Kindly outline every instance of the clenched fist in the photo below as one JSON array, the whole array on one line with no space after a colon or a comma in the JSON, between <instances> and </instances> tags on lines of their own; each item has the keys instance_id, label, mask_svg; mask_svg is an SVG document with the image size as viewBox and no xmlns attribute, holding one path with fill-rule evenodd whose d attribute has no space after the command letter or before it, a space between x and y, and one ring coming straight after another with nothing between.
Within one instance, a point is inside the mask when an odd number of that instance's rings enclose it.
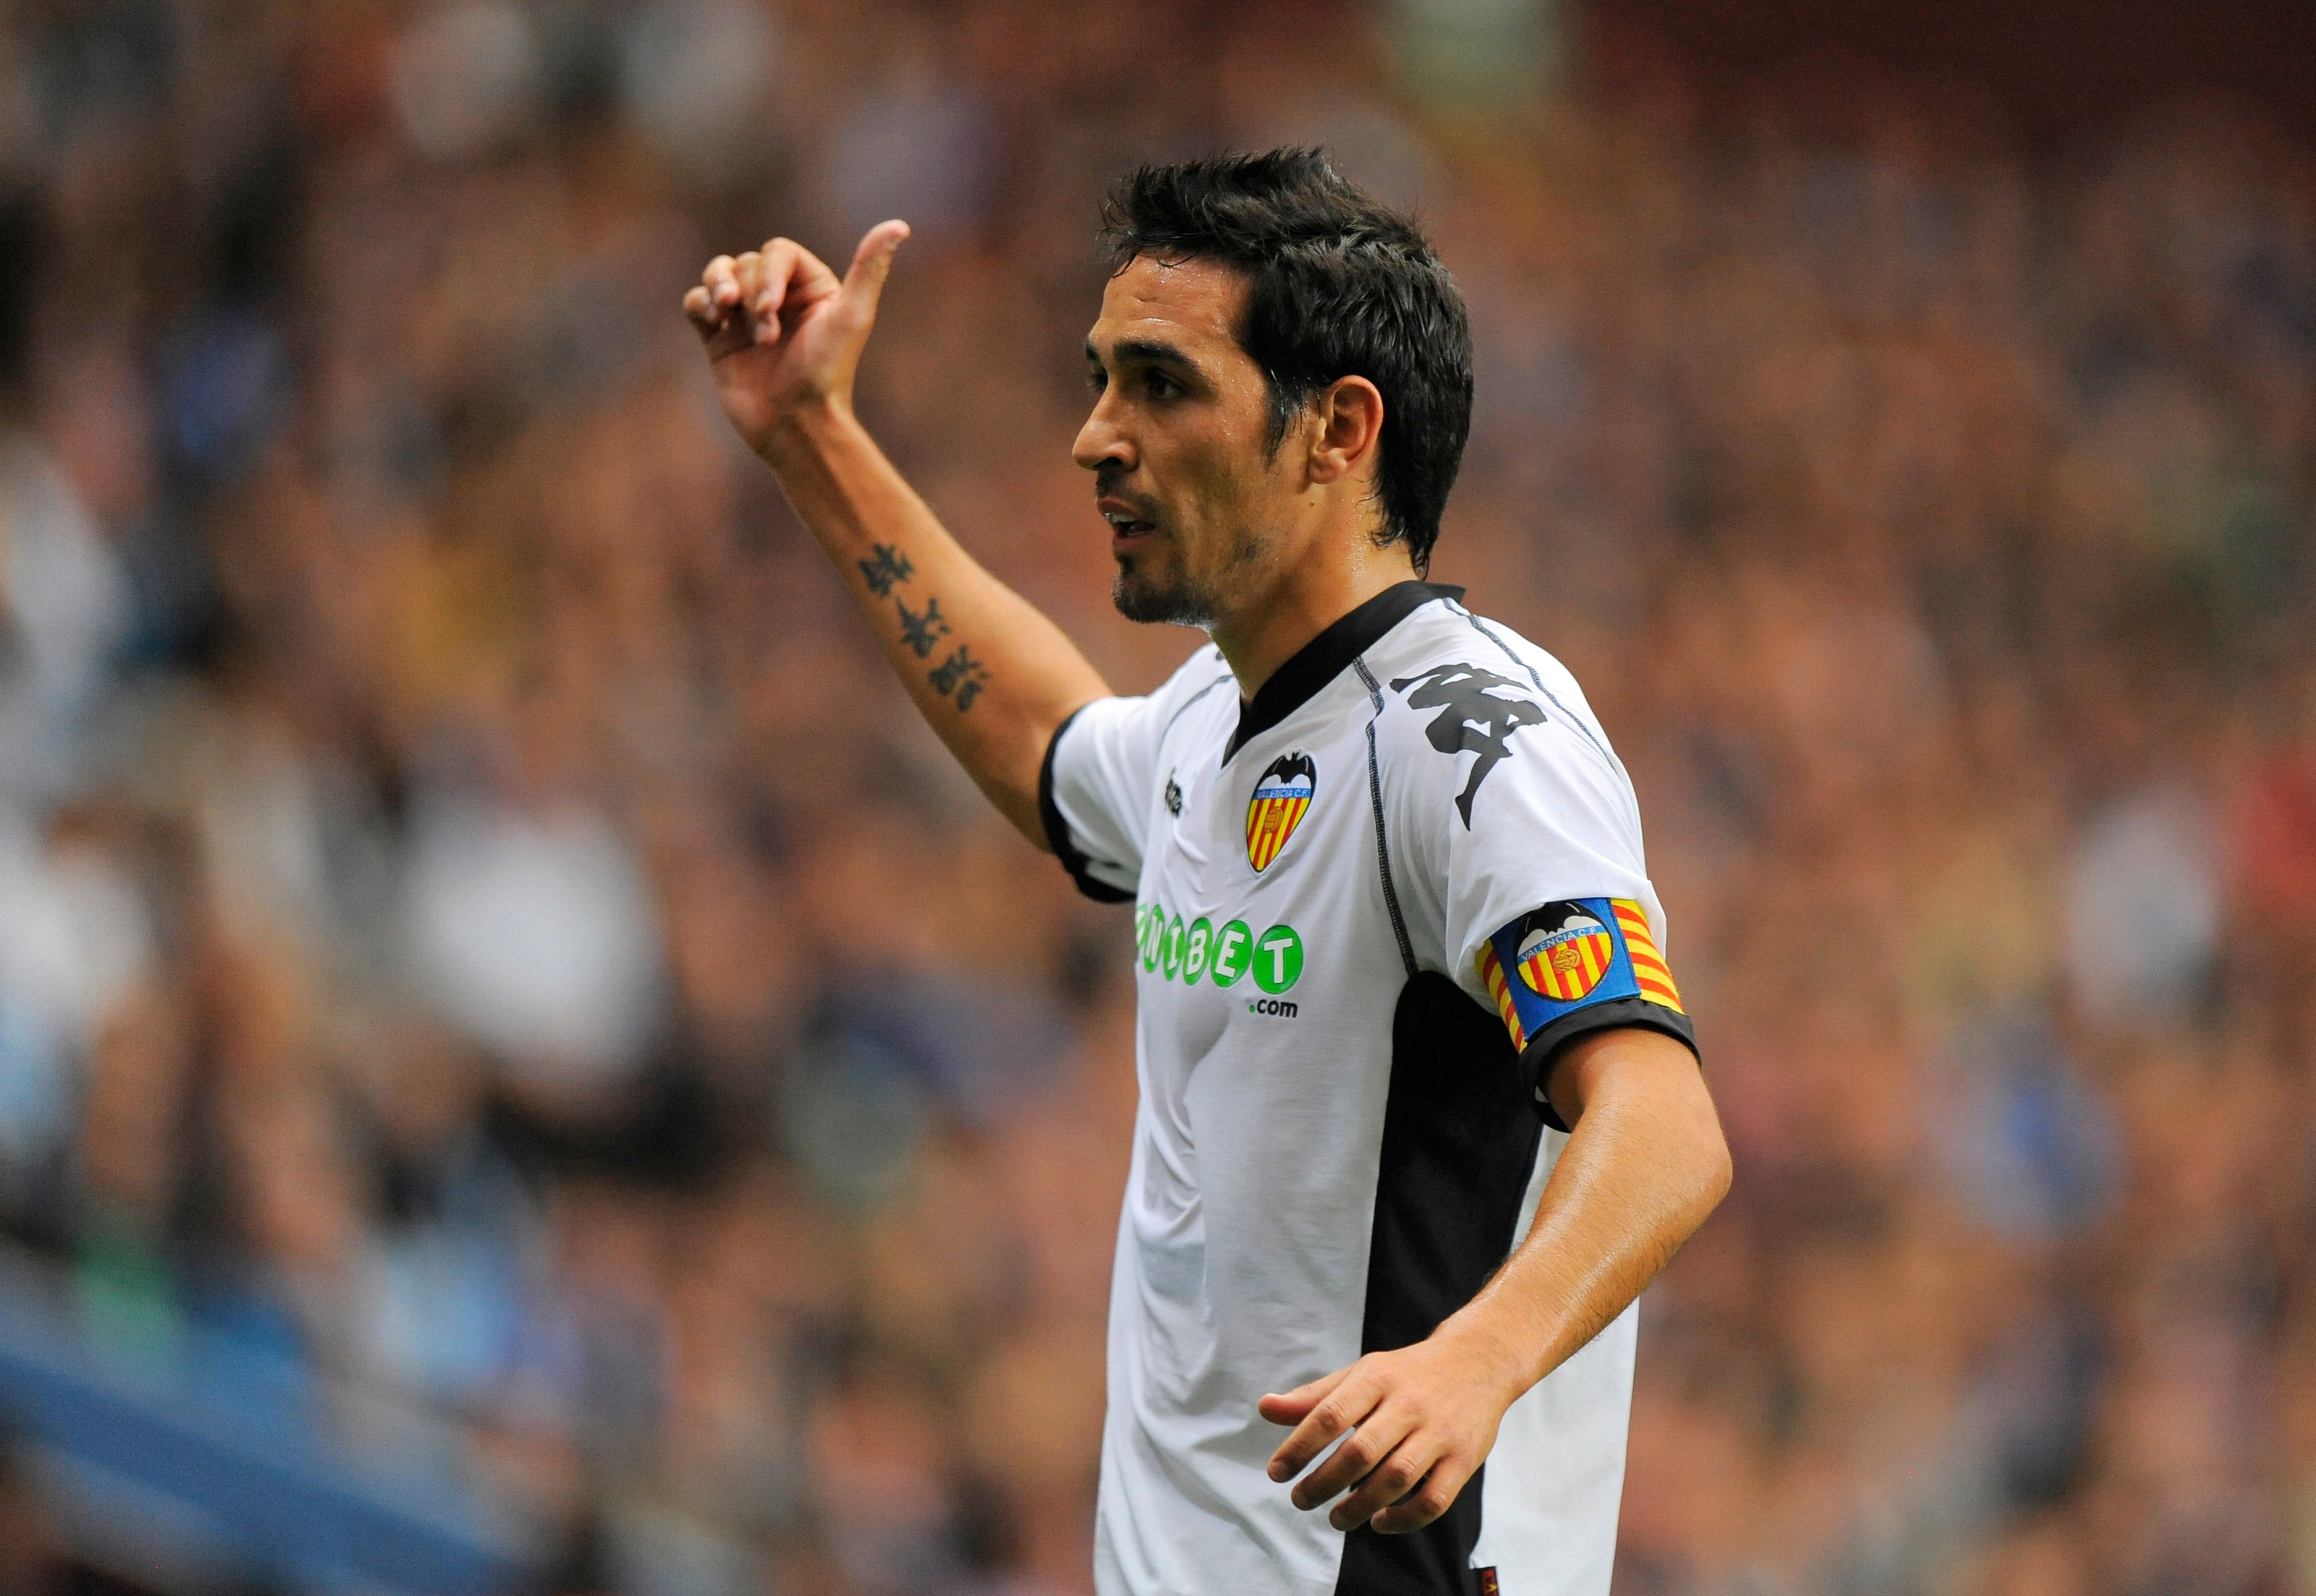
<instances>
[{"instance_id":1,"label":"clenched fist","mask_svg":"<svg viewBox=\"0 0 2316 1596\"><path fill-rule=\"evenodd\" d=\"M910 231L906 222L881 222L865 236L843 280L795 241L780 236L745 254L716 256L684 298L684 309L703 341L724 412L745 442L761 456L775 448L784 429L815 410L850 412L854 377L895 254Z\"/></svg>"}]
</instances>

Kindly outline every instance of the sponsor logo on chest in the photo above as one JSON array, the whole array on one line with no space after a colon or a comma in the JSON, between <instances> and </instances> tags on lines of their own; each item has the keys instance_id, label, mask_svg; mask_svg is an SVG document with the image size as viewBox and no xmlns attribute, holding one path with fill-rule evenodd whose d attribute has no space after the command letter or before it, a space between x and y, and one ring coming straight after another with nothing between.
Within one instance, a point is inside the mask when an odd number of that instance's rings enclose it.
<instances>
[{"instance_id":1,"label":"sponsor logo on chest","mask_svg":"<svg viewBox=\"0 0 2316 1596\"><path fill-rule=\"evenodd\" d=\"M1257 934L1244 920L1232 919L1216 927L1206 915L1189 920L1154 903L1137 907L1137 952L1145 972L1192 987L1203 982L1225 990L1246 979L1262 995L1249 997L1249 1013L1293 1019L1298 1012L1295 1002L1278 997L1297 983L1305 964L1304 941L1294 926L1279 923Z\"/></svg>"}]
</instances>

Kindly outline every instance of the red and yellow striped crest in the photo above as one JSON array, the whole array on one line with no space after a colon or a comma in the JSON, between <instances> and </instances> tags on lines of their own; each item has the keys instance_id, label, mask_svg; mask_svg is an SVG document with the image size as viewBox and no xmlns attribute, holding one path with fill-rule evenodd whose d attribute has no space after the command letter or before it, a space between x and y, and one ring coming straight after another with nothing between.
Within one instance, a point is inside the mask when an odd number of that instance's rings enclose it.
<instances>
[{"instance_id":1,"label":"red and yellow striped crest","mask_svg":"<svg viewBox=\"0 0 2316 1596\"><path fill-rule=\"evenodd\" d=\"M1246 836L1248 861L1258 874L1267 869L1290 838L1311 803L1315 791L1315 766L1308 755L1297 753L1273 761L1258 780L1248 810Z\"/></svg>"},{"instance_id":2,"label":"red and yellow striped crest","mask_svg":"<svg viewBox=\"0 0 2316 1596\"><path fill-rule=\"evenodd\" d=\"M1645 910L1635 900L1611 900L1611 906L1622 932L1641 998L1685 1013L1670 971L1655 945Z\"/></svg>"},{"instance_id":3,"label":"red and yellow striped crest","mask_svg":"<svg viewBox=\"0 0 2316 1596\"><path fill-rule=\"evenodd\" d=\"M1533 990L1554 1002L1568 1003L1581 999L1597 985L1614 962L1616 941L1607 927L1586 912L1572 905L1560 926L1534 926L1523 939L1519 950L1519 971L1523 981Z\"/></svg>"}]
</instances>

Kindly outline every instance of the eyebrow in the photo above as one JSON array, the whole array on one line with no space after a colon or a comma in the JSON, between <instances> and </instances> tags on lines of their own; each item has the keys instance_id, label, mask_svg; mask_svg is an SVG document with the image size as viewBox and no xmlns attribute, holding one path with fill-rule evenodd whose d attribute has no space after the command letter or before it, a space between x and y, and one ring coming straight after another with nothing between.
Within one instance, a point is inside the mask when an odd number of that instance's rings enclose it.
<instances>
[{"instance_id":1,"label":"eyebrow","mask_svg":"<svg viewBox=\"0 0 2316 1596\"><path fill-rule=\"evenodd\" d=\"M1121 362L1137 361L1174 365L1193 372L1199 370L1196 362L1176 345L1159 340L1134 339L1123 341L1112 346L1111 356ZM1084 346L1087 358L1097 364L1101 363L1101 357L1090 337Z\"/></svg>"}]
</instances>

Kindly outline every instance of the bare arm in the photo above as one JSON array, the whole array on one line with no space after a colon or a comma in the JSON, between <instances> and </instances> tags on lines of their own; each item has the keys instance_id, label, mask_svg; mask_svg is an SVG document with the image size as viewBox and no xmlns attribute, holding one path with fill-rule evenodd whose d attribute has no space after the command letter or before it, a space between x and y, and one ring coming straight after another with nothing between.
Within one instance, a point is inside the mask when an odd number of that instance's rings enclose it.
<instances>
[{"instance_id":1,"label":"bare arm","mask_svg":"<svg viewBox=\"0 0 2316 1596\"><path fill-rule=\"evenodd\" d=\"M1490 1451L1508 1406L1592 1338L1637 1296L1721 1200L1731 1177L1728 1151L1696 1059L1680 1043L1652 1030L1617 1028L1575 1040L1559 1059L1551 1077L1554 1107L1574 1129L1547 1183L1528 1235L1485 1288L1421 1343L1369 1356L1293 1392L1262 1398L1260 1413L1274 1422L1298 1426L1273 1456L1271 1477L1290 1480L1349 1430L1351 1437L1292 1493L1297 1507L1314 1508L1349 1488L1330 1516L1338 1529L1369 1521L1385 1533L1416 1530L1443 1513Z\"/></svg>"},{"instance_id":2,"label":"bare arm","mask_svg":"<svg viewBox=\"0 0 2316 1596\"><path fill-rule=\"evenodd\" d=\"M1039 848L1047 846L1036 803L1039 768L1052 733L1073 709L1110 691L1083 655L1049 620L984 569L941 525L859 423L852 407L854 376L895 250L907 236L905 224L889 221L869 231L843 280L795 242L779 237L740 257L717 256L685 299L685 310L703 340L724 411L744 440L771 467L787 496L859 602L918 709L999 809Z\"/></svg>"}]
</instances>

